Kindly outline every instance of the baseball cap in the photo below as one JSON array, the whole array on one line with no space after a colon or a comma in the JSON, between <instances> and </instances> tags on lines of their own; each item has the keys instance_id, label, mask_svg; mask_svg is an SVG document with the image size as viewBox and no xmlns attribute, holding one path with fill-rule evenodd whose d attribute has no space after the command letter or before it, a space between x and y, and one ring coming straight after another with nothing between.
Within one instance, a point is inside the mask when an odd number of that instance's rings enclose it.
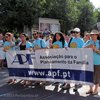
<instances>
[{"instance_id":1,"label":"baseball cap","mask_svg":"<svg viewBox=\"0 0 100 100\"><path fill-rule=\"evenodd\" d=\"M73 31L80 32L80 29L76 27L76 28L73 29Z\"/></svg>"}]
</instances>

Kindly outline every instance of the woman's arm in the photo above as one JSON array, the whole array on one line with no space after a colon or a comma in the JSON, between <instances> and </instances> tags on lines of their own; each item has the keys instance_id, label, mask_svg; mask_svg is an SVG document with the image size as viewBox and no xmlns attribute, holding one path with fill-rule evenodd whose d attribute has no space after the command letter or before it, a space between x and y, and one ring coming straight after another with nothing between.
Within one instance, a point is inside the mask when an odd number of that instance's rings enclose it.
<instances>
[{"instance_id":1,"label":"woman's arm","mask_svg":"<svg viewBox=\"0 0 100 100\"><path fill-rule=\"evenodd\" d=\"M89 45L82 47L85 48L93 48L94 46L94 44L89 44Z\"/></svg>"}]
</instances>

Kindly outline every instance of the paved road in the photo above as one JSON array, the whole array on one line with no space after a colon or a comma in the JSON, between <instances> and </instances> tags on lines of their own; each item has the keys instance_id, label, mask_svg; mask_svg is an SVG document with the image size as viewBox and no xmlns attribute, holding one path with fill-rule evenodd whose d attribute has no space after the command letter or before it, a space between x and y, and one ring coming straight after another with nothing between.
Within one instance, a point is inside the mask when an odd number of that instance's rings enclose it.
<instances>
[{"instance_id":1,"label":"paved road","mask_svg":"<svg viewBox=\"0 0 100 100\"><path fill-rule=\"evenodd\" d=\"M83 85L82 87L81 84L77 92L73 92L73 88L74 84L71 84L71 87L73 87L68 90L62 90L60 87L61 84L58 85L60 86L54 86L50 85L52 84L52 82L48 82L45 87L41 88L37 87L32 87L31 85L27 86L21 86L20 83L20 79L18 83L14 85L8 84L5 83L5 80L6 82L9 78L8 70L6 69L2 69L4 70L0 71L0 100L29 100L27 99L32 100L100 100L100 88L99 86L99 91L98 95L92 96L94 95L89 94L85 94L85 92L89 90L89 86Z\"/></svg>"}]
</instances>

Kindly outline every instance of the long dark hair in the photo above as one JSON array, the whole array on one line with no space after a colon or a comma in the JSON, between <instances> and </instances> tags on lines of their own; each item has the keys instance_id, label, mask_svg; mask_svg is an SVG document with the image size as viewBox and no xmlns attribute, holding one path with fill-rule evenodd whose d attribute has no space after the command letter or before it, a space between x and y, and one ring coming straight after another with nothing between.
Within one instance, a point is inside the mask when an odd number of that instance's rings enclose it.
<instances>
[{"instance_id":1,"label":"long dark hair","mask_svg":"<svg viewBox=\"0 0 100 100\"><path fill-rule=\"evenodd\" d=\"M100 40L100 36L98 35L97 39Z\"/></svg>"},{"instance_id":2,"label":"long dark hair","mask_svg":"<svg viewBox=\"0 0 100 100\"><path fill-rule=\"evenodd\" d=\"M60 39L59 41L62 42L63 48L64 46L65 40L64 36L62 32L56 32L53 39L53 43L57 41L56 38L56 34L59 34L61 38Z\"/></svg>"},{"instance_id":3,"label":"long dark hair","mask_svg":"<svg viewBox=\"0 0 100 100\"><path fill-rule=\"evenodd\" d=\"M23 35L27 38L27 35L24 33L20 34Z\"/></svg>"}]
</instances>

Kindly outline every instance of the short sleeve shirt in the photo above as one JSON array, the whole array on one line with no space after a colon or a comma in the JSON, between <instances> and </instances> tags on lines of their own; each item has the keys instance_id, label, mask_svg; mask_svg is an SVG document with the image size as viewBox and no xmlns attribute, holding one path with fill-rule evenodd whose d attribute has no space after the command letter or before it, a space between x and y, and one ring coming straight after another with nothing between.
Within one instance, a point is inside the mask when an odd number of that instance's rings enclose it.
<instances>
[{"instance_id":1,"label":"short sleeve shirt","mask_svg":"<svg viewBox=\"0 0 100 100\"><path fill-rule=\"evenodd\" d=\"M98 52L93 52L93 61L94 65L100 65L100 54L96 53ZM86 46L90 44L94 44L95 46L94 47L98 49L100 49L99 40L98 40L95 42L94 43L91 39L91 41L87 41L85 45ZM91 48L91 47L90 46L90 48Z\"/></svg>"},{"instance_id":2,"label":"short sleeve shirt","mask_svg":"<svg viewBox=\"0 0 100 100\"><path fill-rule=\"evenodd\" d=\"M61 41L57 41L52 44L53 48L53 49L60 48L64 48L69 45L67 43L65 40L64 45L64 47Z\"/></svg>"},{"instance_id":3,"label":"short sleeve shirt","mask_svg":"<svg viewBox=\"0 0 100 100\"><path fill-rule=\"evenodd\" d=\"M70 47L73 48L82 48L84 45L84 41L80 38L77 39L73 38L70 44Z\"/></svg>"},{"instance_id":4,"label":"short sleeve shirt","mask_svg":"<svg viewBox=\"0 0 100 100\"><path fill-rule=\"evenodd\" d=\"M46 44L44 40L40 39L39 39L35 41L34 42L32 46L32 47L36 49L37 48L45 48L46 46Z\"/></svg>"}]
</instances>

